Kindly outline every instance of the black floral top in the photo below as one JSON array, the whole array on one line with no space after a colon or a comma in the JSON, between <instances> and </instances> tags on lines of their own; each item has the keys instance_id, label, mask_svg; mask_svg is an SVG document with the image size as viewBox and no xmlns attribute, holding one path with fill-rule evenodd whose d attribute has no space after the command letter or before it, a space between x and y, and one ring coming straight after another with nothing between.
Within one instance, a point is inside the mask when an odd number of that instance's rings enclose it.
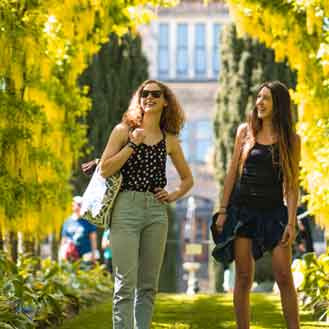
<instances>
[{"instance_id":1,"label":"black floral top","mask_svg":"<svg viewBox=\"0 0 329 329\"><path fill-rule=\"evenodd\" d=\"M156 187L164 188L167 184L166 173L166 161L167 155L165 135L164 135L162 140L156 144L152 145L140 144L137 151L132 154L121 169L123 179L121 187L121 191L137 191L144 192L148 191L153 192Z\"/></svg>"}]
</instances>

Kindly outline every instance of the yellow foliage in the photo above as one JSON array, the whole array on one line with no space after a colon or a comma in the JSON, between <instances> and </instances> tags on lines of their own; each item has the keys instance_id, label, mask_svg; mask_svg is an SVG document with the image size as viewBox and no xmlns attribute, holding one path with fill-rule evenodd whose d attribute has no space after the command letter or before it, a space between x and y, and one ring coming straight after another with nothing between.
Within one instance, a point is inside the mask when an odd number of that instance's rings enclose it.
<instances>
[{"instance_id":1,"label":"yellow foliage","mask_svg":"<svg viewBox=\"0 0 329 329\"><path fill-rule=\"evenodd\" d=\"M111 32L124 33L129 28L134 29L137 24L144 23L153 17L149 6L143 5L174 4L174 0L133 0L128 2L119 0L62 0L24 1L24 7L17 0L2 0L0 4L1 19L0 26L0 87L5 80L5 91L0 91L0 154L5 176L0 178L0 198L0 231L17 230L40 239L52 231L59 231L62 222L70 210L71 200L69 181L73 164L76 160L85 140L85 127L77 119L84 117L90 107L90 102L77 87L77 79L87 66L90 59L100 49L100 45L108 40L108 36Z\"/></svg>"}]
</instances>

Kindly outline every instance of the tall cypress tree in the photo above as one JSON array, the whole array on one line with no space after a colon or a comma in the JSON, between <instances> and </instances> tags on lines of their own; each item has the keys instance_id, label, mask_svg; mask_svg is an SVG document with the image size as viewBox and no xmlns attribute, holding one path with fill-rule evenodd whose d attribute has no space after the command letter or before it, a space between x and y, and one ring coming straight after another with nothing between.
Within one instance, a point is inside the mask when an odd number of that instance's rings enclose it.
<instances>
[{"instance_id":1,"label":"tall cypress tree","mask_svg":"<svg viewBox=\"0 0 329 329\"><path fill-rule=\"evenodd\" d=\"M146 57L142 54L141 39L139 35L129 33L119 38L116 34L111 34L109 42L102 47L97 55L94 56L91 64L81 77L80 82L80 86L88 86L89 89L88 94L92 101L92 109L87 116L88 136L88 142L85 150L86 155L81 158L80 162L86 161L100 156L104 149L109 136L114 126L120 122L122 115L127 109L133 93L141 83L148 78L148 65ZM74 175L73 181L74 187L76 192L82 192L87 182L86 178L82 175L79 168L77 168Z\"/></svg>"},{"instance_id":2,"label":"tall cypress tree","mask_svg":"<svg viewBox=\"0 0 329 329\"><path fill-rule=\"evenodd\" d=\"M214 126L216 142L215 155L215 163L216 173L219 184L219 190L222 194L224 180L226 173L232 154L235 140L235 136L238 125L247 119L247 114L252 110L255 101L254 97L258 86L263 82L271 80L279 80L286 84L290 89L296 87L296 73L291 70L286 63L276 63L274 51L265 47L265 45L249 37L238 38L235 24L230 24L225 27L221 39L221 70L219 82L219 90L217 98L217 110L215 116ZM256 263L255 281L273 280L272 275L269 257L265 257ZM216 289L221 291L222 274L219 267L216 267Z\"/></svg>"},{"instance_id":3,"label":"tall cypress tree","mask_svg":"<svg viewBox=\"0 0 329 329\"><path fill-rule=\"evenodd\" d=\"M88 153L80 159L79 163L101 156L110 134L114 126L119 123L123 114L127 109L131 98L134 92L141 83L148 78L148 63L146 58L142 52L141 39L139 35L129 33L120 38L116 35L112 34L108 43L103 46L97 55L94 56L92 63L80 78L80 85L89 87L89 96L92 101L92 109L89 113L86 124L88 125L88 143L84 153ZM176 258L178 246L174 246L167 244L166 253L160 279L160 289L163 291L175 291L176 287ZM73 183L75 192L79 193L83 192L88 180L77 167L73 179ZM175 221L171 220L169 230L169 236L173 236L178 233L174 231L174 225ZM170 217L174 216L171 209L167 209ZM99 231L98 238L101 239L102 231Z\"/></svg>"},{"instance_id":4,"label":"tall cypress tree","mask_svg":"<svg viewBox=\"0 0 329 329\"><path fill-rule=\"evenodd\" d=\"M231 158L235 139L236 130L239 124L246 120L246 114L250 112L254 105L254 98L257 87L263 82L271 80L279 80L286 84L290 89L296 87L296 74L290 69L286 63L276 63L274 51L265 47L265 45L249 37L238 38L235 24L230 24L224 28L221 43L221 71L219 83L219 90L217 98L217 110L214 124L216 140L215 163L220 191L222 191L225 174Z\"/></svg>"}]
</instances>

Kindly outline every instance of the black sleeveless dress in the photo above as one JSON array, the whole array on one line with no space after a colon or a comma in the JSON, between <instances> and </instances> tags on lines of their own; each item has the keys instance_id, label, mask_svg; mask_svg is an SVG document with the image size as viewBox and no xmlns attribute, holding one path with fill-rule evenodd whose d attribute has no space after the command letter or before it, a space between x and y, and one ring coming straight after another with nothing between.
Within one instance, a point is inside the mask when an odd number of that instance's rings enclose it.
<instances>
[{"instance_id":1,"label":"black sleeveless dress","mask_svg":"<svg viewBox=\"0 0 329 329\"><path fill-rule=\"evenodd\" d=\"M267 145L256 143L250 152L245 162L241 175L236 184L232 194L230 203L241 205L245 205L251 208L262 209L267 209L279 207L283 205L283 177L279 162L279 152L277 144Z\"/></svg>"},{"instance_id":2,"label":"black sleeveless dress","mask_svg":"<svg viewBox=\"0 0 329 329\"><path fill-rule=\"evenodd\" d=\"M245 162L241 175L237 181L231 195L229 205L227 211L227 217L221 234L217 232L215 224L215 215L211 229L213 238L216 245L212 254L217 261L227 264L234 260L234 253L233 242L236 237L245 237L252 240L252 252L255 260L261 257L265 251L271 251L280 241L286 225L288 221L288 212L283 200L283 178L282 171L279 164L279 150L277 144L269 145L265 145L256 143L250 152Z\"/></svg>"}]
</instances>

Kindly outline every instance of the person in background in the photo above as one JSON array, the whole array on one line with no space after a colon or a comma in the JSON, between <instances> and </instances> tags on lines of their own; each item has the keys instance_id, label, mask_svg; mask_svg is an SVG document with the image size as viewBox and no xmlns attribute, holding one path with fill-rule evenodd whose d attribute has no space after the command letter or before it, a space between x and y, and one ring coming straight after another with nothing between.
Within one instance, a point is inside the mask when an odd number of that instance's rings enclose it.
<instances>
[{"instance_id":1,"label":"person in background","mask_svg":"<svg viewBox=\"0 0 329 329\"><path fill-rule=\"evenodd\" d=\"M294 254L294 258L298 258L302 257L305 253L314 252L312 232L311 223L312 225L312 217L307 213L307 209L303 204L297 208L297 215L298 233L296 237L296 240Z\"/></svg>"},{"instance_id":2,"label":"person in background","mask_svg":"<svg viewBox=\"0 0 329 329\"><path fill-rule=\"evenodd\" d=\"M105 229L102 238L102 243L101 243L103 251L104 263L105 264L107 269L111 274L113 273L112 262L112 252L110 246L110 229Z\"/></svg>"},{"instance_id":3,"label":"person in background","mask_svg":"<svg viewBox=\"0 0 329 329\"><path fill-rule=\"evenodd\" d=\"M60 251L60 259L72 261L80 259L87 264L93 264L99 257L99 253L97 249L97 237L96 226L90 223L85 219L81 218L80 213L82 201L82 196L74 196L72 204L73 213L64 223L62 229Z\"/></svg>"}]
</instances>

